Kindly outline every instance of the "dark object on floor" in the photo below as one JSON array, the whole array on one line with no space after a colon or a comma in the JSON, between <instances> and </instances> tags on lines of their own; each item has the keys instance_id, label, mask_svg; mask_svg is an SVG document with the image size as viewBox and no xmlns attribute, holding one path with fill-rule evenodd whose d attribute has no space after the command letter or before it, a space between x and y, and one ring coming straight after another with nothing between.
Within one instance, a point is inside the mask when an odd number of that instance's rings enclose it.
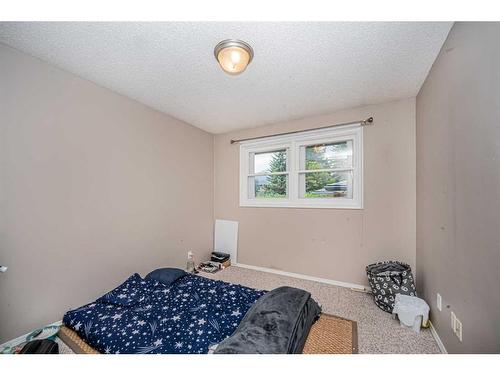
<instances>
[{"instance_id":1,"label":"dark object on floor","mask_svg":"<svg viewBox=\"0 0 500 375\"><path fill-rule=\"evenodd\" d=\"M211 253L211 261L222 263L223 263L228 260L229 260L230 256L231 255L226 253L220 252L215 251Z\"/></svg>"},{"instance_id":2,"label":"dark object on floor","mask_svg":"<svg viewBox=\"0 0 500 375\"><path fill-rule=\"evenodd\" d=\"M321 308L311 297L310 293L300 289L289 287L279 287L265 294L250 308L233 335L221 342L214 353L219 354L288 354L301 353L312 325L318 318L321 312Z\"/></svg>"},{"instance_id":3,"label":"dark object on floor","mask_svg":"<svg viewBox=\"0 0 500 375\"><path fill-rule=\"evenodd\" d=\"M27 343L22 349L19 354L59 354L59 348L58 344L54 341L47 339L42 340L33 340Z\"/></svg>"},{"instance_id":4,"label":"dark object on floor","mask_svg":"<svg viewBox=\"0 0 500 375\"><path fill-rule=\"evenodd\" d=\"M198 265L197 270L209 273L215 273L221 270L221 265L219 262L209 261L205 261L207 262L203 262Z\"/></svg>"},{"instance_id":5,"label":"dark object on floor","mask_svg":"<svg viewBox=\"0 0 500 375\"><path fill-rule=\"evenodd\" d=\"M371 264L366 267L366 271L371 289L377 306L388 313L392 313L394 306L396 294L400 294L413 296L417 295L411 268L408 264L396 261L385 261Z\"/></svg>"},{"instance_id":6,"label":"dark object on floor","mask_svg":"<svg viewBox=\"0 0 500 375\"><path fill-rule=\"evenodd\" d=\"M31 333L31 337L34 338L38 336L43 332L43 328L39 328L41 329L38 329L34 331Z\"/></svg>"}]
</instances>

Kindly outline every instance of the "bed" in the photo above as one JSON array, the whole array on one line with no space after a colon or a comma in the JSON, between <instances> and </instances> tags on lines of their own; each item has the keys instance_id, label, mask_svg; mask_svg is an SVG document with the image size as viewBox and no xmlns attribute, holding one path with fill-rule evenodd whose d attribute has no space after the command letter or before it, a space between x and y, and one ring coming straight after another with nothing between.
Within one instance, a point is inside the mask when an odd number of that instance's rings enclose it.
<instances>
[{"instance_id":1,"label":"bed","mask_svg":"<svg viewBox=\"0 0 500 375\"><path fill-rule=\"evenodd\" d=\"M148 354L174 353L191 354L207 353L212 350L216 353L295 353L301 351L311 326L320 314L320 309L308 293L299 289L284 287L268 292L182 272L172 281L164 282L134 274L118 287L91 303L67 312L63 319L63 324L73 331L84 341L100 353L113 354L127 353Z\"/></svg>"}]
</instances>

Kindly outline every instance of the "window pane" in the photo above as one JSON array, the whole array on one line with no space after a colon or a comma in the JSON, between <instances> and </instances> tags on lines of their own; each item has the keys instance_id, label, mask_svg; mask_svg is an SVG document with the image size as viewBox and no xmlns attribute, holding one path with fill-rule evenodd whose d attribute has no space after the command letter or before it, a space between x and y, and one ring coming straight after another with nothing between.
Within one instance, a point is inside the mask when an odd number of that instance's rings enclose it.
<instances>
[{"instance_id":1,"label":"window pane","mask_svg":"<svg viewBox=\"0 0 500 375\"><path fill-rule=\"evenodd\" d=\"M287 154L286 150L279 150L275 151L258 153L253 154L253 163L254 169L249 172L257 174L260 173L285 172L287 170L286 166L287 160Z\"/></svg>"},{"instance_id":2,"label":"window pane","mask_svg":"<svg viewBox=\"0 0 500 375\"><path fill-rule=\"evenodd\" d=\"M288 175L269 175L267 176L260 176L250 177L250 185L253 190L249 193L254 195L249 198L257 198L261 199L270 198L287 198L288 194Z\"/></svg>"},{"instance_id":3,"label":"window pane","mask_svg":"<svg viewBox=\"0 0 500 375\"><path fill-rule=\"evenodd\" d=\"M352 140L327 144L310 145L305 147L305 160L302 160L301 164L301 168L307 170L342 168L349 168L353 167L352 160L353 153Z\"/></svg>"},{"instance_id":4,"label":"window pane","mask_svg":"<svg viewBox=\"0 0 500 375\"><path fill-rule=\"evenodd\" d=\"M301 194L301 198L347 198L352 199L352 171L346 172L314 172L302 173L300 176Z\"/></svg>"}]
</instances>

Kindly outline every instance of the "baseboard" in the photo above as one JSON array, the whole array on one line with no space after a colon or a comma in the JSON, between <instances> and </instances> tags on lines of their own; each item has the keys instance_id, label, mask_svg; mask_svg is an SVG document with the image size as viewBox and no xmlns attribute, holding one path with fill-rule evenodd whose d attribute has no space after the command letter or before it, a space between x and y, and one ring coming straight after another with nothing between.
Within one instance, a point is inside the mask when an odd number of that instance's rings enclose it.
<instances>
[{"instance_id":1,"label":"baseboard","mask_svg":"<svg viewBox=\"0 0 500 375\"><path fill-rule=\"evenodd\" d=\"M0 353L2 352L4 348L9 347L13 347L19 345L27 340L26 339L26 338L32 331L29 332L2 344L0 344ZM62 325L62 320L46 325L43 327L50 326L58 326Z\"/></svg>"},{"instance_id":2,"label":"baseboard","mask_svg":"<svg viewBox=\"0 0 500 375\"><path fill-rule=\"evenodd\" d=\"M370 288L367 286L351 283L328 279L315 277L307 275L283 271L269 268L250 265L240 263L236 263L234 266L270 273L301 279L306 280L313 281L326 284L338 286L347 288L362 292L369 292Z\"/></svg>"},{"instance_id":3,"label":"baseboard","mask_svg":"<svg viewBox=\"0 0 500 375\"><path fill-rule=\"evenodd\" d=\"M435 328L430 320L429 321L431 333L437 344L440 350L443 354L448 354L448 353Z\"/></svg>"}]
</instances>

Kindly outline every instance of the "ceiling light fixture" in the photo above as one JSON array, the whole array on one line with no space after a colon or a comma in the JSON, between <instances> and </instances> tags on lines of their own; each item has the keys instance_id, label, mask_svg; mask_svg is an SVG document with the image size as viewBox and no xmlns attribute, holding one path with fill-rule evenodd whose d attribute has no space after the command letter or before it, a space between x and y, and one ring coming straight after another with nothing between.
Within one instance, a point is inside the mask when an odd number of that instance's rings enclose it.
<instances>
[{"instance_id":1,"label":"ceiling light fixture","mask_svg":"<svg viewBox=\"0 0 500 375\"><path fill-rule=\"evenodd\" d=\"M237 75L243 72L251 61L252 61L254 53L252 47L247 43L243 41L234 39L226 39L217 44L214 50L214 55L222 69L227 73L233 75Z\"/></svg>"}]
</instances>

